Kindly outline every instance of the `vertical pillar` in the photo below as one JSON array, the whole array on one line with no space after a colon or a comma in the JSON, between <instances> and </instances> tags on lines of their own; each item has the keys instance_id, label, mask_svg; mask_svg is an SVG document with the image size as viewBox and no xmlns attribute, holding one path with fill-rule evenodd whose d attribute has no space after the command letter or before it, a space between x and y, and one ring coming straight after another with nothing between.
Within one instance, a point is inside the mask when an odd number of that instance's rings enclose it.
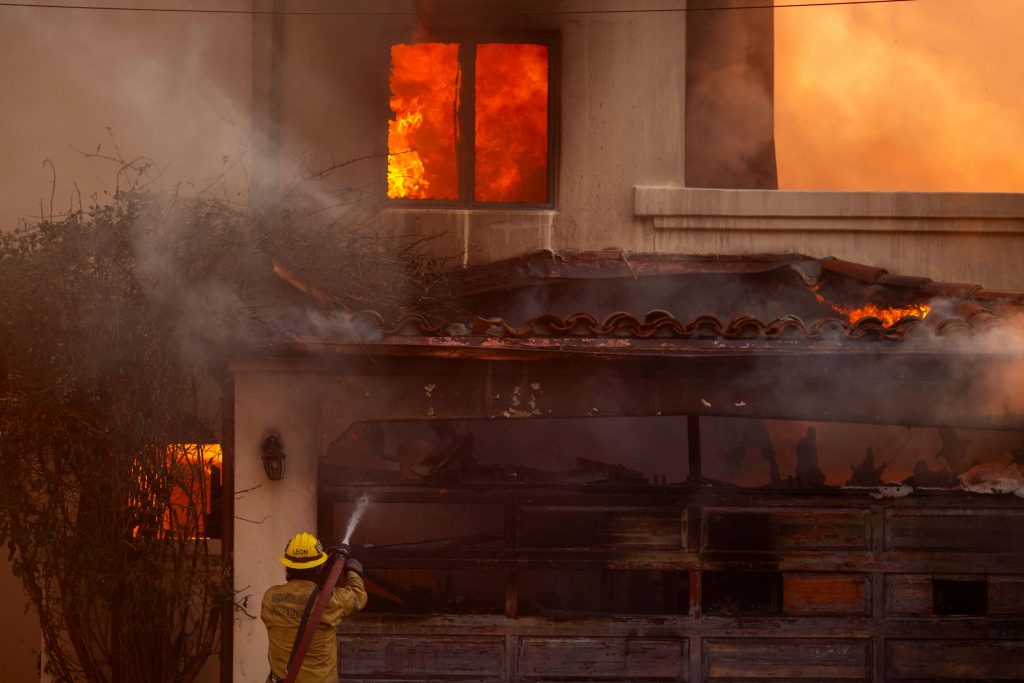
<instances>
[{"instance_id":1,"label":"vertical pillar","mask_svg":"<svg viewBox=\"0 0 1024 683\"><path fill-rule=\"evenodd\" d=\"M689 468L688 479L698 482L702 475L700 420L700 415L687 415L687 432L688 462Z\"/></svg>"},{"instance_id":2,"label":"vertical pillar","mask_svg":"<svg viewBox=\"0 0 1024 683\"><path fill-rule=\"evenodd\" d=\"M233 680L237 682L263 681L267 674L267 633L259 617L262 595L269 586L284 582L284 569L278 560L289 538L299 531L317 532L317 463L321 446L319 434L320 396L313 375L299 372L275 372L239 369L235 373L234 529L233 577L237 604L233 625ZM269 431L278 432L286 456L285 477L278 481L268 481L261 460L261 443Z\"/></svg>"},{"instance_id":3,"label":"vertical pillar","mask_svg":"<svg viewBox=\"0 0 1024 683\"><path fill-rule=\"evenodd\" d=\"M235 405L233 377L229 377L222 385L222 430L221 439L222 455L221 532L221 563L229 573L233 571L234 518L234 479ZM220 649L220 683L231 683L233 676L233 611L226 611L221 620Z\"/></svg>"},{"instance_id":4,"label":"vertical pillar","mask_svg":"<svg viewBox=\"0 0 1024 683\"><path fill-rule=\"evenodd\" d=\"M751 189L776 189L778 185L774 141L774 34L773 9L717 10L713 8L750 5L747 0L688 0L686 37L686 89L685 182L688 187Z\"/></svg>"}]
</instances>

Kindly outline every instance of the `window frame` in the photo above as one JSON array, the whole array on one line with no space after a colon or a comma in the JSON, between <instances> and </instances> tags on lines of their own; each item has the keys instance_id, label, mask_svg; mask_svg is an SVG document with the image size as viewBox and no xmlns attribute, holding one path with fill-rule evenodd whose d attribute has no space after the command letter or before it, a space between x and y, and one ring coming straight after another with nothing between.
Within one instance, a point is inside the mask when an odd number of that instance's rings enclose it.
<instances>
[{"instance_id":1,"label":"window frame","mask_svg":"<svg viewBox=\"0 0 1024 683\"><path fill-rule=\"evenodd\" d=\"M553 210L557 202L557 189L560 129L561 91L560 82L561 46L560 33L556 31L534 30L433 30L421 36L414 36L407 32L388 32L382 35L380 51L381 55L380 102L381 111L378 138L382 147L381 161L377 166L377 181L380 185L380 195L387 208L465 209L476 210ZM530 202L499 202L475 200L475 99L476 51L478 44L541 44L548 48L547 155L547 201L542 203ZM393 198L387 197L388 141L388 123L391 119L390 98L391 47L396 44L436 43L459 44L458 57L461 69L461 81L458 96L461 103L459 119L460 137L455 159L459 175L459 200Z\"/></svg>"}]
</instances>

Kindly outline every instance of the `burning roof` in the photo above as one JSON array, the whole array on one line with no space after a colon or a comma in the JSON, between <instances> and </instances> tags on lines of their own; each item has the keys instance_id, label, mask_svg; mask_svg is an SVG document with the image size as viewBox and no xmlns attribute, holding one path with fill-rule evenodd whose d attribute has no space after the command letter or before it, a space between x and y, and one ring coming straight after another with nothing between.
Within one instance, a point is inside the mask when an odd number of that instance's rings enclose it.
<instances>
[{"instance_id":1,"label":"burning roof","mask_svg":"<svg viewBox=\"0 0 1024 683\"><path fill-rule=\"evenodd\" d=\"M694 256L600 252L558 254L545 251L494 263L455 270L448 277L453 303L446 313L429 316L411 312L390 320L374 310L355 310L342 298L275 261L275 273L320 307L347 316L363 342L463 346L493 346L500 343L535 344L549 349L555 339L562 349L596 347L607 349L668 352L684 347L768 349L814 344L829 348L863 348L864 342L905 342L959 337L1002 324L1024 309L1024 293L985 290L981 287L892 274L883 269L833 258L817 259L799 255ZM318 342L345 342L311 332Z\"/></svg>"}]
</instances>

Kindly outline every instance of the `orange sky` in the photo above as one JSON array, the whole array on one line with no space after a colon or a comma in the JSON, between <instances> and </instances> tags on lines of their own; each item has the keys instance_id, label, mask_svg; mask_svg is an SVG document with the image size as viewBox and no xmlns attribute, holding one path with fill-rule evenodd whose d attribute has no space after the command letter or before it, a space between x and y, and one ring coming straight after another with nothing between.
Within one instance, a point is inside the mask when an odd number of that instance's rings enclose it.
<instances>
[{"instance_id":1,"label":"orange sky","mask_svg":"<svg viewBox=\"0 0 1024 683\"><path fill-rule=\"evenodd\" d=\"M1024 192L1024 0L918 0L914 2L877 5L776 10L776 127L780 188L793 189L988 191Z\"/></svg>"}]
</instances>

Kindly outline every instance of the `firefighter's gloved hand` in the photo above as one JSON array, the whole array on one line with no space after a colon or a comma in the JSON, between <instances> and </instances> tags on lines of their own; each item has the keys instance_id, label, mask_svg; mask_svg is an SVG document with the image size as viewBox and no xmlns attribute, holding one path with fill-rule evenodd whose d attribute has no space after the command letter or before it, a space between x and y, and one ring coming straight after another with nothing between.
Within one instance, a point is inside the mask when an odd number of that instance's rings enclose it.
<instances>
[{"instance_id":1,"label":"firefighter's gloved hand","mask_svg":"<svg viewBox=\"0 0 1024 683\"><path fill-rule=\"evenodd\" d=\"M347 571L353 571L362 576L364 570L361 562L353 558L351 558L346 561L345 567Z\"/></svg>"},{"instance_id":2,"label":"firefighter's gloved hand","mask_svg":"<svg viewBox=\"0 0 1024 683\"><path fill-rule=\"evenodd\" d=\"M349 557L351 549L349 544L343 542L339 543L335 550L336 554L342 557L347 558Z\"/></svg>"}]
</instances>

